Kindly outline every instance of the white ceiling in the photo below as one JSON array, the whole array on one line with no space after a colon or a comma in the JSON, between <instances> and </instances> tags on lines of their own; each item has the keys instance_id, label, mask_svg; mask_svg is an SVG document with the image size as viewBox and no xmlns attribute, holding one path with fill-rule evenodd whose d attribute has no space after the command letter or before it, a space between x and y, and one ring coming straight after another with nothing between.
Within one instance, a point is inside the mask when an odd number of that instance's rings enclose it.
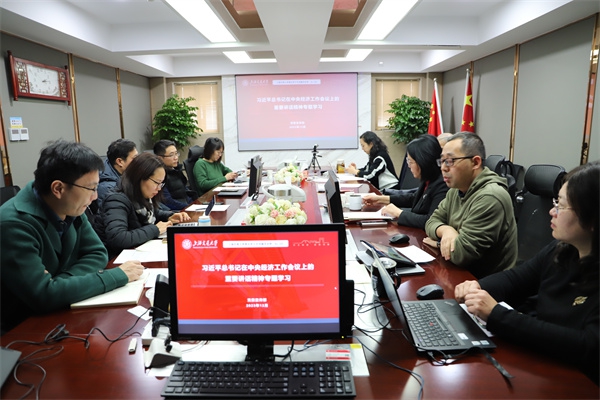
<instances>
[{"instance_id":1,"label":"white ceiling","mask_svg":"<svg viewBox=\"0 0 600 400\"><path fill-rule=\"evenodd\" d=\"M380 73L417 73L446 71L546 33L599 12L599 0L421 0L383 41L359 41L355 39L381 0L368 0L355 26L348 28L327 28L334 0L254 0L264 29L239 29L220 0L207 0L237 39L238 43L212 44L161 0L0 0L0 30L79 56L146 76L174 77L261 73L363 72ZM319 62L323 50L343 50L373 48L369 56L362 62ZM278 63L235 64L223 55L223 51L273 52ZM19 49L11 49L17 58Z\"/></svg>"}]
</instances>

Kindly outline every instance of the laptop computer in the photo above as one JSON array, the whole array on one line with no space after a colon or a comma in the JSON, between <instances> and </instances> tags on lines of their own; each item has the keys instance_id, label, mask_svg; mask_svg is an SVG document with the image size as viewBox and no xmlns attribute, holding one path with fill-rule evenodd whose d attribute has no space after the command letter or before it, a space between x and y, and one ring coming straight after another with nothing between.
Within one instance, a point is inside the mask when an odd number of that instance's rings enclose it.
<instances>
[{"instance_id":1,"label":"laptop computer","mask_svg":"<svg viewBox=\"0 0 600 400\"><path fill-rule=\"evenodd\" d=\"M4 347L0 347L0 386L1 388L17 363L21 355L20 351L15 350Z\"/></svg>"},{"instance_id":2,"label":"laptop computer","mask_svg":"<svg viewBox=\"0 0 600 400\"><path fill-rule=\"evenodd\" d=\"M247 191L249 187L230 186L228 187L222 187L220 191L216 193L219 196L240 196L244 195Z\"/></svg>"},{"instance_id":3,"label":"laptop computer","mask_svg":"<svg viewBox=\"0 0 600 400\"><path fill-rule=\"evenodd\" d=\"M454 354L464 352L472 348L494 349L496 346L460 305L453 299L409 301L401 301L391 276L380 261L377 252L373 252L375 259L373 266L377 268L378 275L387 296L391 303L394 310L405 329L408 339L412 342L418 353L441 352L445 354ZM430 327L441 327L442 338L427 338L424 332ZM418 323L419 316L410 308L423 309L428 309L434 316L422 317L423 326Z\"/></svg>"}]
</instances>

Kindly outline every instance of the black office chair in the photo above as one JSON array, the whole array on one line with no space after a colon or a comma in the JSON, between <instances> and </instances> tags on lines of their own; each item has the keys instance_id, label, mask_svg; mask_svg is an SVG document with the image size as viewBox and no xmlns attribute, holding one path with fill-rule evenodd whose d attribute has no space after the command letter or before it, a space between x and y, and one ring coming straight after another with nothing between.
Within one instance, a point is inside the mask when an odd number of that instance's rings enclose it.
<instances>
[{"instance_id":1,"label":"black office chair","mask_svg":"<svg viewBox=\"0 0 600 400\"><path fill-rule=\"evenodd\" d=\"M415 192L418 188L421 182L413 176L405 158L403 163L399 177L399 181L397 185L392 188L382 190L382 194L387 195L393 195L402 193L406 193Z\"/></svg>"},{"instance_id":2,"label":"black office chair","mask_svg":"<svg viewBox=\"0 0 600 400\"><path fill-rule=\"evenodd\" d=\"M188 153L188 157L183 162L186 173L188 179L188 183L191 189L198 194L202 193L198 185L193 172L194 166L197 160L203 155L204 149L202 146L195 145L190 147Z\"/></svg>"},{"instance_id":3,"label":"black office chair","mask_svg":"<svg viewBox=\"0 0 600 400\"><path fill-rule=\"evenodd\" d=\"M0 187L0 205L4 204L7 201L13 197L20 191L20 187L15 185L12 186Z\"/></svg>"},{"instance_id":4,"label":"black office chair","mask_svg":"<svg viewBox=\"0 0 600 400\"><path fill-rule=\"evenodd\" d=\"M501 172L504 170L503 165L506 160L504 156L500 155L488 155L484 161L484 165L488 167L491 171L495 172L499 175L501 175Z\"/></svg>"},{"instance_id":5,"label":"black office chair","mask_svg":"<svg viewBox=\"0 0 600 400\"><path fill-rule=\"evenodd\" d=\"M518 241L518 254L517 265L531 258L539 252L542 248L553 240L549 212L553 206L552 199L557 197L566 171L562 166L540 164L530 166L525 174L524 183L524 190L517 200L520 209L517 221Z\"/></svg>"},{"instance_id":6,"label":"black office chair","mask_svg":"<svg viewBox=\"0 0 600 400\"><path fill-rule=\"evenodd\" d=\"M516 210L516 200L518 191L517 186L517 180L514 174L514 164L501 155L488 155L484 161L484 165L489 169L494 172L500 176L505 178L507 182L508 191L510 196L512 200L514 209ZM515 211L515 217L517 217Z\"/></svg>"}]
</instances>

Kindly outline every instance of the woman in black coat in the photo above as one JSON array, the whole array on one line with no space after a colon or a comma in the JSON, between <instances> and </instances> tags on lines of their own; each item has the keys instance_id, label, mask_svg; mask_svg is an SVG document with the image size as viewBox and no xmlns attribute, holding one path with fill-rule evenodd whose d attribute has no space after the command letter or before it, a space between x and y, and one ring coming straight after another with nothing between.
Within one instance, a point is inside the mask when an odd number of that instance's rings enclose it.
<instances>
[{"instance_id":1,"label":"woman in black coat","mask_svg":"<svg viewBox=\"0 0 600 400\"><path fill-rule=\"evenodd\" d=\"M133 248L153 239L166 232L167 227L180 222L189 221L190 217L184 212L176 213L159 209L159 196L164 184L166 174L164 164L158 156L150 153L143 153L135 158L124 172L117 190L109 195L102 204L101 215L97 224L96 229L101 239L107 248L111 257L116 255L124 249Z\"/></svg>"},{"instance_id":2,"label":"woman in black coat","mask_svg":"<svg viewBox=\"0 0 600 400\"><path fill-rule=\"evenodd\" d=\"M390 195L378 195L370 194L363 197L364 204L372 205L376 204L385 206L382 210L383 215L389 215L397 219L397 224L424 229L426 222L442 200L444 199L449 188L444 181L436 160L440 158L442 149L436 137L428 134L424 134L411 141L407 146L407 163L414 177L422 181L416 191L398 191L398 194Z\"/></svg>"}]
</instances>

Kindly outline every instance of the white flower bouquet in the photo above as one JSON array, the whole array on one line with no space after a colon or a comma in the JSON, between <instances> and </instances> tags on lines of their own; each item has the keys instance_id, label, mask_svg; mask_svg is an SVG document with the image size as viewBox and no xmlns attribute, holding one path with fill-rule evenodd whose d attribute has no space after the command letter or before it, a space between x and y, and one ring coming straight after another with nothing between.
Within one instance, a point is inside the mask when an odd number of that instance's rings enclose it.
<instances>
[{"instance_id":1,"label":"white flower bouquet","mask_svg":"<svg viewBox=\"0 0 600 400\"><path fill-rule=\"evenodd\" d=\"M270 198L261 205L254 205L250 207L244 221L248 225L271 225L294 224L305 224L307 221L307 215L300 207L300 203L293 203L288 200Z\"/></svg>"},{"instance_id":2,"label":"white flower bouquet","mask_svg":"<svg viewBox=\"0 0 600 400\"><path fill-rule=\"evenodd\" d=\"M301 171L294 165L289 165L283 168L282 168L274 174L274 179L276 183L286 183L286 178L288 178L291 184L299 186L304 177Z\"/></svg>"}]
</instances>

